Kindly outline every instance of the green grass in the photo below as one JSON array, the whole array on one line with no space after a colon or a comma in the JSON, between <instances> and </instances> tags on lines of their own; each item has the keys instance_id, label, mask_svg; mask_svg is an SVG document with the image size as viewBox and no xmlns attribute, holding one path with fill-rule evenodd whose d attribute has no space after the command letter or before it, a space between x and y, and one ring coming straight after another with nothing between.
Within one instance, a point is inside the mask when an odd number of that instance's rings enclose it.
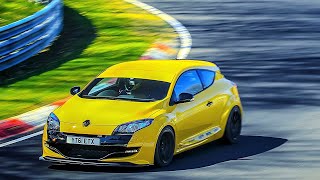
<instances>
[{"instance_id":1,"label":"green grass","mask_svg":"<svg viewBox=\"0 0 320 180\"><path fill-rule=\"evenodd\" d=\"M175 37L175 34L169 26L157 17L146 12L130 4L117 0L109 0L81 1L65 0L65 22L64 29L59 39L48 49L40 54L17 66L0 73L0 119L7 118L39 107L69 96L69 90L72 86L77 85L83 86L102 71L111 65L125 61L138 59L145 50L148 49L153 42L159 39L166 39Z\"/></svg>"},{"instance_id":2,"label":"green grass","mask_svg":"<svg viewBox=\"0 0 320 180\"><path fill-rule=\"evenodd\" d=\"M42 8L43 8L43 5L39 4L35 4L34 2L28 2L28 0L0 0L0 27L11 23L24 18L38 11Z\"/></svg>"}]
</instances>

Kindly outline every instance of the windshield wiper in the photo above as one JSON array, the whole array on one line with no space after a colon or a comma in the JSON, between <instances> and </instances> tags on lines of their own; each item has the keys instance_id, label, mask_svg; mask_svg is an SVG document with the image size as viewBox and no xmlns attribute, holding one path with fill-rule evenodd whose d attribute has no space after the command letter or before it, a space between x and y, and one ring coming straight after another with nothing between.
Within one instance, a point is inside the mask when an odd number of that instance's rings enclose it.
<instances>
[{"instance_id":1,"label":"windshield wiper","mask_svg":"<svg viewBox=\"0 0 320 180\"><path fill-rule=\"evenodd\" d=\"M121 97L105 96L97 96L83 95L83 97L93 99L104 99L119 100L128 100L132 101L147 102L152 102L156 100L154 98L150 99L146 99L134 98Z\"/></svg>"},{"instance_id":2,"label":"windshield wiper","mask_svg":"<svg viewBox=\"0 0 320 180\"><path fill-rule=\"evenodd\" d=\"M87 98L94 99L108 99L115 100L116 97L108 96L96 96L84 95L82 96Z\"/></svg>"},{"instance_id":3,"label":"windshield wiper","mask_svg":"<svg viewBox=\"0 0 320 180\"><path fill-rule=\"evenodd\" d=\"M150 99L145 99L137 98L133 98L119 97L114 97L115 99L126 100L134 101L145 102L152 102L156 100L154 98Z\"/></svg>"}]
</instances>

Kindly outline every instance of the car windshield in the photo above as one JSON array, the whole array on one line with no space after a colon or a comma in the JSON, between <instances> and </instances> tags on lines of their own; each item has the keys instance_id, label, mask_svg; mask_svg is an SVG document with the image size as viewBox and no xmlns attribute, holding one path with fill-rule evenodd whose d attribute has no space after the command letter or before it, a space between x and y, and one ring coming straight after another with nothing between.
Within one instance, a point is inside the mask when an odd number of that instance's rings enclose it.
<instances>
[{"instance_id":1,"label":"car windshield","mask_svg":"<svg viewBox=\"0 0 320 180\"><path fill-rule=\"evenodd\" d=\"M165 82L145 79L135 78L96 78L81 92L79 96L83 98L100 99L110 99L114 100L118 99L122 100L139 101L147 101L145 102L151 101L160 100L166 97L170 84L171 83Z\"/></svg>"}]
</instances>

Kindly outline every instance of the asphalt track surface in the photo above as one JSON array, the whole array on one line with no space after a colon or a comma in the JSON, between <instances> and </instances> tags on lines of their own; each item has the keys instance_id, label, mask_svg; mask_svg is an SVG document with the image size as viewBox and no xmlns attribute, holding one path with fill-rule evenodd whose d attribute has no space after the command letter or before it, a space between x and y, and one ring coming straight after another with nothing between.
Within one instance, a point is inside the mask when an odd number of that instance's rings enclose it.
<instances>
[{"instance_id":1,"label":"asphalt track surface","mask_svg":"<svg viewBox=\"0 0 320 180\"><path fill-rule=\"evenodd\" d=\"M316 0L299 1L295 0L196 0L189 1L174 0L145 0L145 2L173 16L185 25L191 33L193 40L193 47L189 58L197 59L212 60L219 65L226 77L234 81L238 84L245 110L244 127L240 143L232 146L223 145L216 143L212 143L177 156L171 166L164 168L100 168L84 166L52 166L37 159L41 154L40 136L35 137L0 149L0 179L16 178L33 179L142 179L286 179L320 179L320 63L319 59L320 55L320 1Z\"/></svg>"}]
</instances>

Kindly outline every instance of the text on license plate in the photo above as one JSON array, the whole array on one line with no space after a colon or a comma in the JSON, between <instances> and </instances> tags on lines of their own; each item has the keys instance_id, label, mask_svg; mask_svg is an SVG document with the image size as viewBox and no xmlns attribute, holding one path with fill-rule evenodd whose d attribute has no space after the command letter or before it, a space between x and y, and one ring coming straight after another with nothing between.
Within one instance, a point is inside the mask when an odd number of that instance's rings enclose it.
<instances>
[{"instance_id":1,"label":"text on license plate","mask_svg":"<svg viewBox=\"0 0 320 180\"><path fill-rule=\"evenodd\" d=\"M67 136L67 143L72 144L90 145L100 145L100 139L98 138L83 137L77 136Z\"/></svg>"}]
</instances>

